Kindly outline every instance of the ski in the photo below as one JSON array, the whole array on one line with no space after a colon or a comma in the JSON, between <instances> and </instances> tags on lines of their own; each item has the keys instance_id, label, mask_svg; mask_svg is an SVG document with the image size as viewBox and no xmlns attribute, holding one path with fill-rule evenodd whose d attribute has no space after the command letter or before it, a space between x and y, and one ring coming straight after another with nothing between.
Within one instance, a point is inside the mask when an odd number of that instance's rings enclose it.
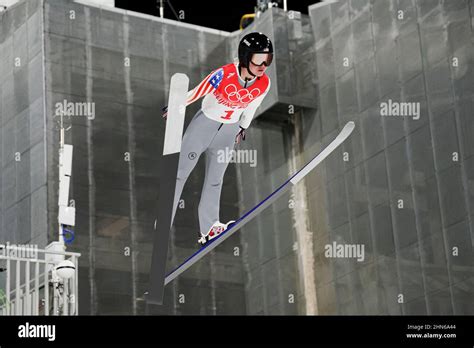
<instances>
[{"instance_id":1,"label":"ski","mask_svg":"<svg viewBox=\"0 0 474 348\"><path fill-rule=\"evenodd\" d=\"M210 241L183 262L166 276L165 281L165 286L172 281L224 241L249 222L262 211L268 207L291 187L295 185L299 182L350 136L355 126L354 122L350 121L344 127L334 140L309 162L261 202L242 216L236 222L232 224L219 236Z\"/></svg>"},{"instance_id":2,"label":"ski","mask_svg":"<svg viewBox=\"0 0 474 348\"><path fill-rule=\"evenodd\" d=\"M168 103L168 116L166 121L166 125L160 175L160 184L158 200L158 214L154 224L154 236L152 257L149 281L149 290L147 302L153 304L162 304L164 292L164 282L166 271L166 264L171 223L173 205L175 190L175 185L170 183L175 183L177 175L183 132L187 97L189 82L187 75L180 73L175 73L171 79Z\"/></svg>"}]
</instances>

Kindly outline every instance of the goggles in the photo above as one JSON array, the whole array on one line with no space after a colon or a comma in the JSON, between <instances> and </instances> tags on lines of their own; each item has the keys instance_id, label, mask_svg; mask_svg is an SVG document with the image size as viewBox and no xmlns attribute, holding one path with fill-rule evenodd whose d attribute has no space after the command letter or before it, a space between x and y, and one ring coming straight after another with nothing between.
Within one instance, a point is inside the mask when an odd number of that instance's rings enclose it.
<instances>
[{"instance_id":1,"label":"goggles","mask_svg":"<svg viewBox=\"0 0 474 348\"><path fill-rule=\"evenodd\" d=\"M250 61L253 65L258 66L263 66L263 65L267 66L267 67L271 65L273 58L273 53L254 53Z\"/></svg>"}]
</instances>

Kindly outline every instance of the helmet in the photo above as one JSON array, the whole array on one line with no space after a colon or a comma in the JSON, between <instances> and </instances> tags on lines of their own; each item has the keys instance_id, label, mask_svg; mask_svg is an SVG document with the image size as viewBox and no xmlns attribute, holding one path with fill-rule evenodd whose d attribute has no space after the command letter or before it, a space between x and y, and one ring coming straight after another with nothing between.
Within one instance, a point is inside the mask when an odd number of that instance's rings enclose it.
<instances>
[{"instance_id":1,"label":"helmet","mask_svg":"<svg viewBox=\"0 0 474 348\"><path fill-rule=\"evenodd\" d=\"M248 68L251 60L254 53L268 53L268 58L266 62L262 63L269 67L273 59L273 46L271 40L267 36L262 33L258 32L253 32L244 36L241 40L239 44L238 51L239 65L242 67Z\"/></svg>"}]
</instances>

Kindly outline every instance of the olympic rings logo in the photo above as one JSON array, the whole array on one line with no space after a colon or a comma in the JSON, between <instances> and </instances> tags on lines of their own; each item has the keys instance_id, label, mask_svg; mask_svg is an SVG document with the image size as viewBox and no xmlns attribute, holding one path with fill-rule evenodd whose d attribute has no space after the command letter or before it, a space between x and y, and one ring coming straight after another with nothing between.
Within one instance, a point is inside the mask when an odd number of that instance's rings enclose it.
<instances>
[{"instance_id":1,"label":"olympic rings logo","mask_svg":"<svg viewBox=\"0 0 474 348\"><path fill-rule=\"evenodd\" d=\"M233 84L229 84L224 89L228 97L228 99L232 102L242 102L246 103L250 102L254 99L260 95L260 89L256 88L255 88L250 91L247 89L242 89L238 90L236 86Z\"/></svg>"}]
</instances>

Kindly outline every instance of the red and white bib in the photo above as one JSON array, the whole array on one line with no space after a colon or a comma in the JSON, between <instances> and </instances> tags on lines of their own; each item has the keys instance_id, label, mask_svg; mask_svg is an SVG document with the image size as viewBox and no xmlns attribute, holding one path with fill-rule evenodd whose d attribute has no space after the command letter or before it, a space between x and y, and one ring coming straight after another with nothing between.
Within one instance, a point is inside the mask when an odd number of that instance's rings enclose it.
<instances>
[{"instance_id":1,"label":"red and white bib","mask_svg":"<svg viewBox=\"0 0 474 348\"><path fill-rule=\"evenodd\" d=\"M208 82L213 87L210 93L206 94L202 103L202 110L207 117L222 123L234 123L239 121L242 113L248 108L252 110L251 118L256 109L261 102L268 91L270 86L270 80L266 74L256 79L254 83L248 88L243 88L239 81L238 68L237 63L230 63L220 68L210 75Z\"/></svg>"}]
</instances>

